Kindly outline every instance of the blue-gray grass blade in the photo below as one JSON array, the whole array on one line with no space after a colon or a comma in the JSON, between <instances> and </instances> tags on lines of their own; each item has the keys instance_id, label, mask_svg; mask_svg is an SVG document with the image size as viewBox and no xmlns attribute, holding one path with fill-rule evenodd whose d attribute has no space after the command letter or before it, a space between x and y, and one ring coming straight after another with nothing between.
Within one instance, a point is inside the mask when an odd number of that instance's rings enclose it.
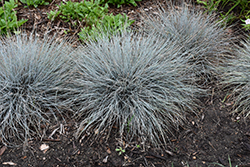
<instances>
[{"instance_id":1,"label":"blue-gray grass blade","mask_svg":"<svg viewBox=\"0 0 250 167\"><path fill-rule=\"evenodd\" d=\"M227 89L231 90L231 96L235 98L234 109L232 113L235 114L239 114L239 116L241 116L245 118L249 117L250 113L250 97L250 65L250 42L248 38L246 42L242 42L242 46L234 46L235 59L230 59L230 61L226 63L225 63L224 67L223 67L219 69L223 72L222 75L222 80L221 84Z\"/></svg>"},{"instance_id":2,"label":"blue-gray grass blade","mask_svg":"<svg viewBox=\"0 0 250 167\"><path fill-rule=\"evenodd\" d=\"M157 15L146 15L146 26L145 31L148 32L155 31L161 35L163 39L169 40L170 39L177 42L177 45L181 46L185 51L190 50L189 54L182 55L189 60L187 65L192 65L193 69L189 74L190 78L196 77L200 81L199 85L203 85L210 82L214 79L218 79L220 75L218 68L216 68L229 59L231 50L230 45L235 38L232 36L228 37L228 28L222 26L221 21L217 21L214 15L205 15L200 11L198 12L184 4L176 8L170 5L166 8L160 5L157 11ZM192 80L188 81L192 83Z\"/></svg>"},{"instance_id":3,"label":"blue-gray grass blade","mask_svg":"<svg viewBox=\"0 0 250 167\"><path fill-rule=\"evenodd\" d=\"M144 140L143 138L155 145L159 145L166 142L173 129L177 129L179 125L184 124L186 115L189 111L195 113L198 106L197 101L202 91L194 85L187 83L185 73L192 69L191 66L187 66L187 60L182 58L184 54L188 53L181 48L176 46L176 42L169 40L163 40L156 33L152 34L134 34L134 32L124 32L111 38L105 36L95 41L91 41L84 47L78 49L76 63L78 67L76 73L74 82L75 86L75 92L79 91L77 106L79 106L79 111L75 114L80 118L81 122L76 135L78 137L83 133L89 130L96 130L96 132L102 133L106 130L110 132L111 125L117 125L121 136L125 135L128 139L136 136ZM126 130L129 123L129 131Z\"/></svg>"},{"instance_id":4,"label":"blue-gray grass blade","mask_svg":"<svg viewBox=\"0 0 250 167\"><path fill-rule=\"evenodd\" d=\"M65 42L57 43L45 36L43 40L38 39L36 36L24 34L20 34L9 38L2 38L0 41L0 104L0 135L3 143L9 146L17 146L20 141L26 141L33 136L38 137L42 135L41 125L51 121L51 115L57 121L57 117L60 115L63 119L63 113L69 104L69 102L66 103L67 95L69 94L68 89L66 84L71 77L69 74L71 70L70 63L70 55L72 50Z\"/></svg>"}]
</instances>

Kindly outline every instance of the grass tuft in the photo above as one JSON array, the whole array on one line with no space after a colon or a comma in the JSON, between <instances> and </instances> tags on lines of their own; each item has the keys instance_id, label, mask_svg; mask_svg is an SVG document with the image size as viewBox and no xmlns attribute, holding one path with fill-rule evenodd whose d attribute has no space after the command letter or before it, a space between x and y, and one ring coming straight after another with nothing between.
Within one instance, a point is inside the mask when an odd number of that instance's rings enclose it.
<instances>
[{"instance_id":1,"label":"grass tuft","mask_svg":"<svg viewBox=\"0 0 250 167\"><path fill-rule=\"evenodd\" d=\"M143 140L144 139L156 145L164 143L173 130L177 128L185 122L185 115L189 112L195 112L196 106L196 99L200 90L194 86L185 84L187 78L183 72L190 70L185 66L186 60L181 58L183 54L188 54L171 41L161 40L157 34L152 34L148 36L141 34L136 35L131 32L124 32L111 38L105 36L97 41L92 41L78 51L78 58L76 62L78 66L77 75L75 81L76 92L79 92L78 102L79 110L78 115L82 121L76 135L78 138L83 132L90 131L95 131L96 137L100 134L108 132L108 136L113 126L118 127L120 137L126 136L131 139L138 137ZM179 59L174 57L180 57Z\"/></svg>"},{"instance_id":2,"label":"grass tuft","mask_svg":"<svg viewBox=\"0 0 250 167\"><path fill-rule=\"evenodd\" d=\"M226 60L225 58L228 52L229 45L230 41L226 36L227 31L226 28L221 26L221 22L216 21L215 17L211 15L205 16L201 12L197 12L193 9L189 9L184 3L181 7L176 8L172 7L172 6L166 9L163 7L159 7L159 8L155 15L147 16L146 23L147 23L146 30L151 32L153 30L160 34L162 38L167 40L170 39L174 41L185 50L193 50L189 55L184 55L186 59L189 59L188 64L192 64L193 68L190 74L191 78L196 77L203 83L210 82L213 78L218 76L218 71L216 67Z\"/></svg>"},{"instance_id":3,"label":"grass tuft","mask_svg":"<svg viewBox=\"0 0 250 167\"><path fill-rule=\"evenodd\" d=\"M70 68L68 64L69 60L69 47L64 46L64 43L58 44L48 39L40 40L36 37L28 36L26 33L9 38L4 38L0 40L0 122L0 135L4 144L12 146L16 146L19 140L26 141L34 135L42 135L41 127L50 121L50 117L57 118L61 111L62 107L66 107L60 99L63 99L67 92L63 85L68 79L68 73Z\"/></svg>"},{"instance_id":4,"label":"grass tuft","mask_svg":"<svg viewBox=\"0 0 250 167\"><path fill-rule=\"evenodd\" d=\"M222 68L224 72L223 76L223 80L222 83L228 87L226 88L234 89L233 94L235 95L236 99L234 106L235 106L235 110L231 113L238 113L246 118L247 117L249 117L250 113L250 41L248 40L247 42L243 43L243 47L239 47L235 46L235 55L236 53L235 59L231 59L231 61L230 62L226 64L224 68Z\"/></svg>"}]
</instances>

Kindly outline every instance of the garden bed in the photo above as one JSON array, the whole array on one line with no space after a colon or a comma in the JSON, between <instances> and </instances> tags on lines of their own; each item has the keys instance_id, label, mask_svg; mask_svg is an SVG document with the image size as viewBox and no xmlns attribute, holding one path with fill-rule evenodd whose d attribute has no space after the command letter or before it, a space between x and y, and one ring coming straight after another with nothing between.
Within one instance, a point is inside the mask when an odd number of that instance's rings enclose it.
<instances>
[{"instance_id":1,"label":"garden bed","mask_svg":"<svg viewBox=\"0 0 250 167\"><path fill-rule=\"evenodd\" d=\"M65 118L67 123L52 122L44 131L42 138L31 138L23 147L13 148L0 145L0 166L14 165L17 166L49 166L53 167L108 166L165 166L174 167L219 166L219 165L229 166L229 160L232 166L245 167L250 166L250 125L249 119L230 114L233 111L234 99L229 97L227 92L221 91L220 84L215 81L210 86L209 84L211 96L200 99L201 107L197 115L191 114L187 115L187 126L181 127L178 132L175 132L163 149L157 148L148 143L140 143L136 140L129 142L121 139L114 125L109 138L110 139L106 140L106 135L102 135L97 141L89 137L89 133L84 134L77 140L74 135L78 127L77 122L69 118ZM47 13L55 8L55 4L60 4L61 0L56 0L47 6L40 6L36 8L19 6L16 10L19 19L29 19L21 28L28 33L35 31L38 36L43 36L45 32L51 35L57 34L58 40L68 37L74 37L79 31L79 29L59 20L53 22L47 18ZM138 6L136 7L129 5L118 8L111 5L108 12L116 14L121 13L126 13L129 18L135 20L131 27L139 31L144 25L144 17L147 12L156 15L159 4L164 4L163 2L154 0L142 0L141 2L137 2ZM229 36L242 35L230 28L228 34ZM74 47L80 46L80 42L76 39L71 42ZM70 33L64 33L70 29ZM42 146L48 147L43 150Z\"/></svg>"}]
</instances>

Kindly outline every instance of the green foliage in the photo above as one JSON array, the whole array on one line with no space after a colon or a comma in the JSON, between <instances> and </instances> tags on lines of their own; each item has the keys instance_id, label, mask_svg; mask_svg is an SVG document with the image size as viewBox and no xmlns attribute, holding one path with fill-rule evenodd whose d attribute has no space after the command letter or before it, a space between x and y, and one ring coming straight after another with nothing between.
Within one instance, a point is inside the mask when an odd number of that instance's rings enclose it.
<instances>
[{"instance_id":1,"label":"green foliage","mask_svg":"<svg viewBox=\"0 0 250 167\"><path fill-rule=\"evenodd\" d=\"M58 44L51 39L51 40L44 38L44 41L41 41L36 38L22 34L14 37L1 39L0 42L0 108L0 131L1 141L6 144L12 145L16 145L17 141L25 141L34 135L37 137L43 133L41 126L46 124L53 118L57 119L61 112L69 103L65 104L63 99L67 99L66 95L68 91L65 88L65 84L69 78L69 71L71 67L69 64L69 56L71 52L70 48L66 46L64 42Z\"/></svg>"},{"instance_id":2,"label":"green foliage","mask_svg":"<svg viewBox=\"0 0 250 167\"><path fill-rule=\"evenodd\" d=\"M214 11L220 11L221 19L222 19L227 22L225 23L231 24L233 21L245 18L249 13L250 9L250 1L248 0L212 0L208 1L204 0L197 0L197 3L203 4L204 6L207 10L210 13Z\"/></svg>"},{"instance_id":3,"label":"green foliage","mask_svg":"<svg viewBox=\"0 0 250 167\"><path fill-rule=\"evenodd\" d=\"M245 23L243 24L242 25L245 30L250 30L250 16L246 16L246 20L243 20L241 21ZM249 12L250 14L250 11Z\"/></svg>"},{"instance_id":4,"label":"green foliage","mask_svg":"<svg viewBox=\"0 0 250 167\"><path fill-rule=\"evenodd\" d=\"M127 28L134 22L133 20L129 20L126 14L123 15L119 14L115 16L112 14L102 17L104 18L91 27L86 27L81 29L82 31L78 34L80 39L83 41L85 41L92 38L92 39L100 37L105 34L109 33L110 34L116 34L120 32L121 32Z\"/></svg>"},{"instance_id":5,"label":"green foliage","mask_svg":"<svg viewBox=\"0 0 250 167\"><path fill-rule=\"evenodd\" d=\"M120 148L116 148L115 151L119 152L119 156L120 155L123 153L125 153L125 150L122 149L122 147L118 147Z\"/></svg>"},{"instance_id":6,"label":"green foliage","mask_svg":"<svg viewBox=\"0 0 250 167\"><path fill-rule=\"evenodd\" d=\"M73 2L69 1L65 3L66 4L62 3L61 4L58 11L52 11L48 14L48 18L52 20L56 19L58 17L70 23L74 26L79 26L78 22L80 22L84 26L78 34L80 40L85 41L92 38L96 38L101 36L106 33L115 34L118 32L120 32L130 26L134 21L129 20L126 14L123 15L119 14L115 16L112 14L108 15L108 7L107 3L104 7L100 6L99 1L95 1L91 0L93 1L83 1L79 3L77 2Z\"/></svg>"},{"instance_id":7,"label":"green foliage","mask_svg":"<svg viewBox=\"0 0 250 167\"><path fill-rule=\"evenodd\" d=\"M23 20L17 21L16 11L14 9L18 6L15 0L10 0L9 2L7 1L6 0L3 7L0 7L0 35L7 34L10 32L14 31L28 20Z\"/></svg>"},{"instance_id":8,"label":"green foliage","mask_svg":"<svg viewBox=\"0 0 250 167\"><path fill-rule=\"evenodd\" d=\"M197 3L202 4L203 4L209 13L210 14L215 11L217 11L217 8L220 2L220 0L213 0L209 1L197 0Z\"/></svg>"},{"instance_id":9,"label":"green foliage","mask_svg":"<svg viewBox=\"0 0 250 167\"><path fill-rule=\"evenodd\" d=\"M117 5L118 9L121 5L126 4L131 4L135 6L137 6L136 1L143 1L141 0L100 0L100 3L107 3L108 5L108 3L113 5Z\"/></svg>"},{"instance_id":10,"label":"green foliage","mask_svg":"<svg viewBox=\"0 0 250 167\"><path fill-rule=\"evenodd\" d=\"M27 6L34 6L36 8L40 5L47 5L50 3L46 1L52 1L50 0L20 0L23 4L27 4Z\"/></svg>"},{"instance_id":11,"label":"green foliage","mask_svg":"<svg viewBox=\"0 0 250 167\"><path fill-rule=\"evenodd\" d=\"M48 18L52 20L56 19L58 17L66 21L66 22L75 21L72 25L75 26L78 24L76 22L79 21L91 26L91 25L97 23L95 22L99 22L99 20L107 14L108 10L108 5L103 6L105 7L100 6L98 1L96 1L90 0L92 1L88 1L74 2L68 1L64 3L62 1L60 6L58 5L59 8L58 11L52 11L49 13L48 14Z\"/></svg>"},{"instance_id":12,"label":"green foliage","mask_svg":"<svg viewBox=\"0 0 250 167\"><path fill-rule=\"evenodd\" d=\"M121 137L126 137L131 141L133 137L150 142L156 145L164 143L173 130L185 122L185 116L187 112L195 112L197 98L201 90L194 86L185 83L186 79L185 72L189 71L190 67L185 66L187 60L182 58L187 52L175 46L176 42L163 40L158 34L136 34L133 32L124 32L111 36L104 36L96 40L91 40L84 46L77 51L75 61L77 66L74 83L75 91L79 94L76 101L78 109L76 115L82 121L76 135L78 137L83 133L91 129L95 131L96 137L104 132L110 132L113 126L117 126ZM174 57L179 57L179 59L174 59ZM129 124L129 132L127 129Z\"/></svg>"}]
</instances>

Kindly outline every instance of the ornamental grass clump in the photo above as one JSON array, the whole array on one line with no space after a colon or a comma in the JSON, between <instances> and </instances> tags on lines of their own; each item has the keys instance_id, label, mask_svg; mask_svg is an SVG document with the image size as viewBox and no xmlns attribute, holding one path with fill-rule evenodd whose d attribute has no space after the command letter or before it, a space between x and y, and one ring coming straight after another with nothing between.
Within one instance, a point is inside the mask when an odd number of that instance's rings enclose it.
<instances>
[{"instance_id":1,"label":"ornamental grass clump","mask_svg":"<svg viewBox=\"0 0 250 167\"><path fill-rule=\"evenodd\" d=\"M17 146L18 141L26 141L34 135L37 136L42 135L42 131L41 127L45 125L51 120L51 117L57 119L58 116L62 116L61 110L65 107L63 100L67 94L67 90L64 88L64 84L68 81L70 68L69 63L70 48L65 46L63 42L59 44L48 39L41 41L35 37L24 34L13 37L1 39L0 42L0 118L0 136L3 143L10 146Z\"/></svg>"},{"instance_id":2,"label":"ornamental grass clump","mask_svg":"<svg viewBox=\"0 0 250 167\"><path fill-rule=\"evenodd\" d=\"M193 69L189 75L199 78L199 80L204 82L209 81L213 78L218 76L218 72L216 67L220 65L220 63L226 61L226 57L228 56L229 45L230 41L228 37L226 37L227 30L223 27L222 27L220 22L216 21L215 17L211 15L206 16L199 12L195 12L195 9L189 9L187 6L183 5L178 8L170 7L167 9L162 8L164 7L159 7L159 10L153 15L147 16L146 22L147 26L146 31L151 31L153 30L160 34L164 39L168 40L169 38L174 41L185 50L193 50L189 55L184 55L186 59L189 59L188 63L193 65Z\"/></svg>"},{"instance_id":3,"label":"ornamental grass clump","mask_svg":"<svg viewBox=\"0 0 250 167\"><path fill-rule=\"evenodd\" d=\"M107 139L113 126L118 126L119 136L131 140L135 137L156 144L164 143L168 137L177 127L185 122L185 115L189 112L194 112L197 106L196 101L200 90L194 86L185 84L187 78L182 74L189 70L185 59L181 59L182 54L188 54L177 47L175 42L163 40L156 34L148 35L140 34L135 35L131 32L124 32L111 38L104 36L96 41L90 41L86 46L79 49L76 54L77 56L76 63L78 67L76 75L75 84L76 92L79 92L78 103L79 110L76 115L82 120L76 135L78 137L84 132L91 131L93 135L97 137L101 134L107 134ZM181 57L179 59L173 57Z\"/></svg>"},{"instance_id":4,"label":"ornamental grass clump","mask_svg":"<svg viewBox=\"0 0 250 167\"><path fill-rule=\"evenodd\" d=\"M249 117L250 113L250 43L249 39L246 43L242 43L244 47L239 47L235 46L235 55L236 53L235 59L231 59L229 63L225 64L225 68L222 68L224 73L222 79L223 79L222 84L225 85L228 90L232 90L233 88L233 94L235 98L235 102L234 104L235 110L231 113L237 113L241 116L246 117L244 118Z\"/></svg>"}]
</instances>

